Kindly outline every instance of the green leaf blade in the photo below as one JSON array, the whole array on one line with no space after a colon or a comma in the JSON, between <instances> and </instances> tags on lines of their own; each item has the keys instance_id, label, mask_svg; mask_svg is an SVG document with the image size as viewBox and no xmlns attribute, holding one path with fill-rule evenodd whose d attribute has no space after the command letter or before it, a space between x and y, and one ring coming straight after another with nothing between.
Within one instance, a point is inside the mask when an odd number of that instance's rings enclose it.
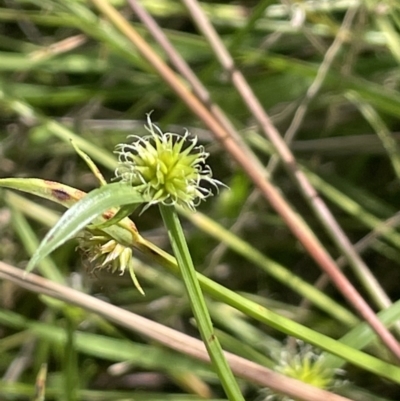
<instances>
[{"instance_id":1,"label":"green leaf blade","mask_svg":"<svg viewBox=\"0 0 400 401\"><path fill-rule=\"evenodd\" d=\"M132 204L144 203L144 198L140 193L132 187L122 183L113 183L94 190L89 193L76 203L66 212L52 229L47 234L32 257L26 268L26 272L31 272L37 263L71 238L77 233L101 215L104 219L112 218L113 214L104 214L104 212L112 208Z\"/></svg>"}]
</instances>

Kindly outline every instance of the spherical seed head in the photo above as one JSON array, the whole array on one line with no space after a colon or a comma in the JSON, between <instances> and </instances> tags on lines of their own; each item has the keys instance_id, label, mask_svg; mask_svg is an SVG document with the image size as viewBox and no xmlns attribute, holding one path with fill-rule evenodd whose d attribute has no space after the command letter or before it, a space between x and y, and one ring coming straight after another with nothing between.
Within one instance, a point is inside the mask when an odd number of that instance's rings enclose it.
<instances>
[{"instance_id":1,"label":"spherical seed head","mask_svg":"<svg viewBox=\"0 0 400 401\"><path fill-rule=\"evenodd\" d=\"M201 181L206 181L216 187L222 183L212 178L212 173L210 167L204 163L208 156L203 146L197 146L197 137L189 138L188 131L182 136L175 133L163 133L151 120L148 113L146 129L150 134L144 137L131 136L135 141L130 144L121 144L117 146L116 152L119 156L119 166L116 171L116 177L137 187L149 201L149 205L160 203L167 205L178 205L193 210L203 200L212 194L211 190L201 186Z\"/></svg>"}]
</instances>

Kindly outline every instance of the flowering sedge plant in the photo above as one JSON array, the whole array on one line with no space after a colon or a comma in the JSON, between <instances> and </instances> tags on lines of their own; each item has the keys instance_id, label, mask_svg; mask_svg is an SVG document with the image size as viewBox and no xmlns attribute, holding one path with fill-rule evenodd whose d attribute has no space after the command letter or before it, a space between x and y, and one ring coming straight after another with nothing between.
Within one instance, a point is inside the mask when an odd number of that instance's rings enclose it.
<instances>
[{"instance_id":1,"label":"flowering sedge plant","mask_svg":"<svg viewBox=\"0 0 400 401\"><path fill-rule=\"evenodd\" d=\"M143 211L152 205L158 203L168 206L178 205L194 211L197 205L212 194L210 189L201 186L203 180L216 187L221 183L212 178L212 172L209 166L205 164L208 155L205 151L203 146L197 145L197 137L189 138L188 130L183 136L174 133L163 133L152 121L148 113L146 130L151 134L143 137L135 135L128 136L134 140L129 144L119 144L116 148L119 160L119 165L115 172L116 178L122 182L131 186L142 195L146 202ZM128 270L137 289L143 294L144 293L134 273L132 249L121 244L106 235L93 235L86 231L80 239L80 248L87 257L90 264L96 269L108 268L113 272L119 271L121 275Z\"/></svg>"},{"instance_id":2,"label":"flowering sedge plant","mask_svg":"<svg viewBox=\"0 0 400 401\"><path fill-rule=\"evenodd\" d=\"M201 182L206 181L216 188L220 183L212 178L211 169L204 164L208 156L202 146L197 146L197 139L189 139L188 132L183 136L171 133L163 134L160 129L153 124L149 115L146 129L152 134L142 138L134 136L135 143L118 145L116 151L119 155L120 164L116 171L116 176L120 182L108 184L97 167L86 153L72 143L76 151L87 164L100 183L100 187L86 194L76 189L59 183L36 179L21 180L15 179L3 184L30 192L62 204L69 209L48 233L32 257L26 269L29 273L38 262L68 240L83 230L83 234L79 235L79 247L94 270L106 268L113 272L123 273L128 270L137 289L144 293L134 274L134 261L131 247L136 247L154 254L154 247L140 236L134 223L127 217L139 205L144 205L145 209L156 203L165 206L179 205L193 210L200 201L211 195L210 189L201 187ZM132 239L128 240L118 232L119 227ZM166 257L161 254L160 259Z\"/></svg>"},{"instance_id":3,"label":"flowering sedge plant","mask_svg":"<svg viewBox=\"0 0 400 401\"><path fill-rule=\"evenodd\" d=\"M135 135L128 136L134 140L129 144L119 144L116 148L119 160L119 165L115 172L116 178L122 182L135 188L147 202L144 207L143 211L157 203L167 206L173 206L177 205L194 211L196 206L203 200L212 195L211 189L200 186L202 181L206 182L217 188L220 182L212 178L212 172L209 166L205 163L208 156L203 146L197 145L197 137L189 138L188 130L183 136L173 133L163 133L152 121L148 113L146 130L151 134L143 137ZM108 268L113 272L119 271L121 275L128 270L137 289L143 294L144 293L134 273L131 249L104 235L93 235L88 231L80 240L80 248L88 258L90 264L96 269Z\"/></svg>"},{"instance_id":4,"label":"flowering sedge plant","mask_svg":"<svg viewBox=\"0 0 400 401\"><path fill-rule=\"evenodd\" d=\"M190 139L187 131L182 137L174 133L164 133L153 123L148 114L146 130L151 134L144 137L133 136L133 143L118 145L116 151L119 156L120 164L116 171L116 177L140 192L147 202L144 210L157 203L160 209L183 280L197 325L211 359L227 395L230 400L243 400L243 396L224 356L218 340L213 330L212 324L196 274L187 244L178 217L175 206L180 206L194 211L198 204L212 194L211 189L202 187L202 183L205 182L217 188L220 182L212 178L212 171L205 163L208 155L202 146L197 146L197 138Z\"/></svg>"}]
</instances>

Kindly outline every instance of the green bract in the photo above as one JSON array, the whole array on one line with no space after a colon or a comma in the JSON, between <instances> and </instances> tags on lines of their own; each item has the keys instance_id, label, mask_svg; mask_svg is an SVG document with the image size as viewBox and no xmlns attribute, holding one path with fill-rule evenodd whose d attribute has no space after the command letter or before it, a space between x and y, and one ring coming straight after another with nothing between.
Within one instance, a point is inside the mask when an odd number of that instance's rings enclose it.
<instances>
[{"instance_id":1,"label":"green bract","mask_svg":"<svg viewBox=\"0 0 400 401\"><path fill-rule=\"evenodd\" d=\"M147 207L153 204L160 203L167 205L178 205L193 210L203 200L212 194L211 189L200 186L201 181L206 181L216 187L222 183L212 178L212 173L210 167L204 163L209 155L205 151L203 146L197 146L197 137L189 139L188 131L182 136L175 133L164 133L151 121L149 113L147 119L148 125L144 126L151 134L142 138L133 134L134 142L130 144L121 144L116 146L116 152L119 156L119 165L115 173L119 179L141 189L143 195L147 198L149 203Z\"/></svg>"}]
</instances>

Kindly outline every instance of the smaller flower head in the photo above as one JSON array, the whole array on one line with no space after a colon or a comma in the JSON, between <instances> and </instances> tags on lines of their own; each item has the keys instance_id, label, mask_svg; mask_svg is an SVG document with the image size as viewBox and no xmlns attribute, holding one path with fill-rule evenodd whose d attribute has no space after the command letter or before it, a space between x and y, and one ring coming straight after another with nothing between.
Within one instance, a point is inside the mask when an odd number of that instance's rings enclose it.
<instances>
[{"instance_id":1,"label":"smaller flower head","mask_svg":"<svg viewBox=\"0 0 400 401\"><path fill-rule=\"evenodd\" d=\"M131 136L135 141L130 144L121 144L117 146L116 152L119 156L119 166L116 171L116 177L138 188L149 200L149 205L161 202L166 205L179 205L194 210L198 203L212 194L211 190L200 185L201 181L206 181L216 187L222 183L212 178L212 171L205 163L208 155L202 146L197 146L197 137L190 139L188 131L183 136L173 133L163 133L151 120L148 113L146 129L150 134L144 137Z\"/></svg>"},{"instance_id":2,"label":"smaller flower head","mask_svg":"<svg viewBox=\"0 0 400 401\"><path fill-rule=\"evenodd\" d=\"M134 272L134 265L132 249L121 244L105 234L95 235L88 231L85 231L83 235L79 240L79 247L86 257L93 270L108 269L113 273L119 271L121 276L128 270L135 286L143 296L144 292L137 279Z\"/></svg>"}]
</instances>

